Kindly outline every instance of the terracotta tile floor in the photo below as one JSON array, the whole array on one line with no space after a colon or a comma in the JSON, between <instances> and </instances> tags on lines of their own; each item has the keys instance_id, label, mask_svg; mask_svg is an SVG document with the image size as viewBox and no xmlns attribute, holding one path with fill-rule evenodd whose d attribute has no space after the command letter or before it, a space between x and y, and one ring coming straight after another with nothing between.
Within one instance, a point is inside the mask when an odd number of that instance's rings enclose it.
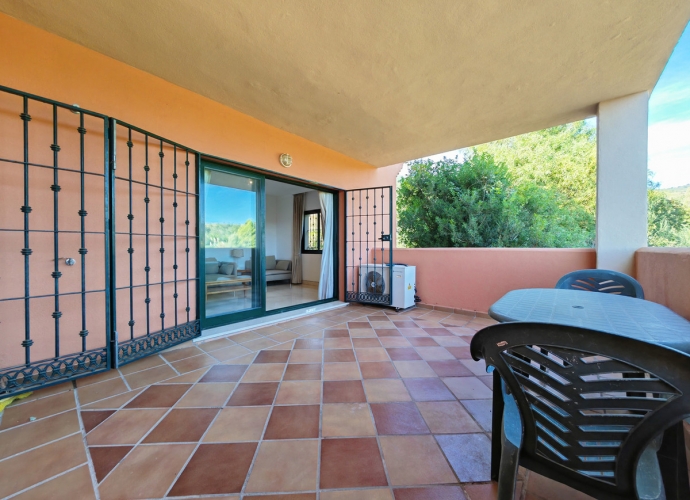
<instances>
[{"instance_id":1,"label":"terracotta tile floor","mask_svg":"<svg viewBox=\"0 0 690 500\"><path fill-rule=\"evenodd\" d=\"M294 500L480 500L496 498L496 486L489 482L492 381L481 364L470 360L468 344L474 332L493 321L421 308L399 314L388 309L351 306L220 339L183 345L112 371L39 391L7 408L0 426L0 497L36 499L73 498L125 499L174 497ZM516 499L587 498L537 475L521 474Z\"/></svg>"}]
</instances>

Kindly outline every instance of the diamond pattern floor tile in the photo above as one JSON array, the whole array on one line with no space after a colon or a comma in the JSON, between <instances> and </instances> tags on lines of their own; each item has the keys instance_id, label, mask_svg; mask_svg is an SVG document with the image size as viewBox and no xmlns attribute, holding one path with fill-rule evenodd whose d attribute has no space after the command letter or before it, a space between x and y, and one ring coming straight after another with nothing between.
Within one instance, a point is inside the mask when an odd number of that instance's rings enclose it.
<instances>
[{"instance_id":1,"label":"diamond pattern floor tile","mask_svg":"<svg viewBox=\"0 0 690 500\"><path fill-rule=\"evenodd\" d=\"M257 447L257 443L235 443L233 444L202 444L196 451L175 483L168 496L212 495L217 494L240 493Z\"/></svg>"},{"instance_id":2,"label":"diamond pattern floor tile","mask_svg":"<svg viewBox=\"0 0 690 500\"><path fill-rule=\"evenodd\" d=\"M491 423L492 376L485 374L484 366L471 360L468 343L479 324L472 317L421 308L398 313L390 309L353 306L198 344L191 343L122 367L122 377L115 371L79 381L77 399L70 384L47 389L6 410L0 435L0 457L6 470L27 470L26 461L31 460L31 473L0 483L0 493L9 494L28 487L18 498L41 498L54 487L73 493L72 498L90 498L94 491L86 461L85 438L100 498L209 497L238 500L242 496L256 500L315 500L318 496L323 500L480 500L494 493L487 477ZM141 388L129 391L124 381ZM458 487L457 477L469 483ZM173 374L170 363L182 374Z\"/></svg>"},{"instance_id":3,"label":"diamond pattern floor tile","mask_svg":"<svg viewBox=\"0 0 690 500\"><path fill-rule=\"evenodd\" d=\"M354 438L352 439L327 439L322 442L321 453L321 474L320 485L321 489L351 488L373 486L387 486L387 481L376 440L372 438Z\"/></svg>"}]
</instances>

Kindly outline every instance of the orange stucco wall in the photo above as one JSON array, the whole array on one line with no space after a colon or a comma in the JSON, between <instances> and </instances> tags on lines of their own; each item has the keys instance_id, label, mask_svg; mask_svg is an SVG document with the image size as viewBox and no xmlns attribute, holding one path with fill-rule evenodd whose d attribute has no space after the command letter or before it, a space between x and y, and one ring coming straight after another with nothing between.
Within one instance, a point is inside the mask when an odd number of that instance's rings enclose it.
<instances>
[{"instance_id":1,"label":"orange stucco wall","mask_svg":"<svg viewBox=\"0 0 690 500\"><path fill-rule=\"evenodd\" d=\"M392 184L401 165L378 169L270 125L154 76L0 13L0 84L109 115L202 152L340 188L352 188ZM290 153L294 159L291 169L282 168L278 160L281 153Z\"/></svg>"},{"instance_id":2,"label":"orange stucco wall","mask_svg":"<svg viewBox=\"0 0 690 500\"><path fill-rule=\"evenodd\" d=\"M522 288L552 288L563 274L579 269L594 268L596 261L595 249L544 249L522 248L440 248L436 249L395 249L394 254L395 262L416 266L418 294L424 304L485 312L492 304L509 291Z\"/></svg>"},{"instance_id":3,"label":"orange stucco wall","mask_svg":"<svg viewBox=\"0 0 690 500\"><path fill-rule=\"evenodd\" d=\"M274 127L149 74L0 13L0 84L16 89L106 114L201 152L298 178L343 189L394 184L400 165L379 169ZM0 157L14 161L0 164L0 227L21 230L24 222L19 209L23 201L22 147L21 98L0 92ZM31 294L49 297L32 301L32 360L52 357L54 348L53 279L52 233L31 233L30 246L35 250L31 257ZM0 298L23 297L24 258L18 251L23 247L22 232L4 233L0 239ZM23 359L23 350L18 349L24 334L23 301L0 302L0 366L19 364ZM49 231L53 228L52 170L31 168L30 181L31 228ZM32 104L30 126L31 162L52 165L52 107ZM79 174L61 172L60 177L59 228L79 231ZM81 308L78 294L66 297L60 303L63 354L80 350ZM79 168L78 115L59 110L60 167ZM104 190L102 177L86 176L86 231L102 232ZM103 173L103 123L86 116L86 170ZM87 349L105 344L103 321L105 294L101 292L88 295ZM104 260L103 235L88 235L87 291L104 289L104 267L92 264ZM117 285L129 284L128 238L118 235L116 245L118 258ZM117 231L127 231L127 185L117 181ZM121 340L128 338L129 292L118 292L118 322ZM79 292L79 265L68 268L62 265L61 292ZM64 234L60 246L60 263L66 257L80 258L77 252L80 245L78 234ZM134 232L143 232L143 187L134 185ZM152 238L150 251L152 283L161 280L159 242ZM151 287L152 332L160 325L160 287ZM122 130L118 131L118 175L126 176L126 139ZM153 188L149 196L154 234L160 210L159 192ZM135 237L134 268L144 269L143 237ZM172 280L172 239L166 236L166 281ZM166 234L172 233L171 194L165 193ZM141 137L134 137L134 165L144 165ZM174 318L171 284L166 286L165 317ZM186 287L180 287L177 313L185 318ZM152 175L160 175L156 145L151 145ZM289 170L279 165L279 154L291 153L294 165ZM171 183L172 153L166 149L165 179ZM144 309L135 308L136 331L145 324ZM185 260L184 245L180 238L177 251L180 264ZM135 272L134 285L142 285L146 273ZM184 231L184 216L178 215L178 238ZM136 288L134 301L143 302L143 288ZM195 259L195 245L190 245L192 266ZM135 179L144 174L140 167L134 173ZM178 173L185 159L178 157ZM193 318L195 297L190 297ZM340 242L345 234L341 223ZM195 220L193 206L189 218Z\"/></svg>"},{"instance_id":4,"label":"orange stucco wall","mask_svg":"<svg viewBox=\"0 0 690 500\"><path fill-rule=\"evenodd\" d=\"M635 253L636 276L644 290L646 299L662 304L690 321L690 248L642 248Z\"/></svg>"}]
</instances>

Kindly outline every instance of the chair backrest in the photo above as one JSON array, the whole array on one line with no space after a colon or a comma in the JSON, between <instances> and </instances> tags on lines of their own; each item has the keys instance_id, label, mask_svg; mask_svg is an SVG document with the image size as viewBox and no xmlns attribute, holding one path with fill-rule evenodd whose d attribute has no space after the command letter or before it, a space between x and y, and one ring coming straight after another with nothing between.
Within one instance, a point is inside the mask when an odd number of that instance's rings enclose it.
<instances>
[{"instance_id":1,"label":"chair backrest","mask_svg":"<svg viewBox=\"0 0 690 500\"><path fill-rule=\"evenodd\" d=\"M690 356L676 350L623 337L587 329L549 324L513 322L488 327L476 333L471 343L471 353L475 360L483 359L497 370L517 403L523 427L523 443L520 454L521 464L546 476L551 472L554 479L567 477L571 485L583 491L605 491L626 498L635 498L636 464L645 448L660 432L690 415Z\"/></svg>"},{"instance_id":2,"label":"chair backrest","mask_svg":"<svg viewBox=\"0 0 690 500\"><path fill-rule=\"evenodd\" d=\"M630 276L616 271L597 269L586 269L572 272L567 274L560 278L555 287L558 289L570 289L595 292L617 294L637 298L644 299L644 293L642 287L639 282Z\"/></svg>"}]
</instances>

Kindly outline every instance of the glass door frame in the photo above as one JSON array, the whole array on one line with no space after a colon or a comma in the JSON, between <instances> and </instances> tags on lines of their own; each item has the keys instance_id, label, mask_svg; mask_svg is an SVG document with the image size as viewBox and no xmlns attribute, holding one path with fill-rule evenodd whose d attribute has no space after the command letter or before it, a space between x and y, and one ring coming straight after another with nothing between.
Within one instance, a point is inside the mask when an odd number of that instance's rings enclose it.
<instances>
[{"instance_id":1,"label":"glass door frame","mask_svg":"<svg viewBox=\"0 0 690 500\"><path fill-rule=\"evenodd\" d=\"M265 260L265 220L266 216L265 203L265 180L264 176L247 170L224 165L201 157L199 172L199 249L199 282L200 316L202 323L202 328L212 328L264 316L266 312ZM206 284L205 273L206 251L205 237L206 225L205 170L211 170L252 179L257 182L256 227L257 245L253 252L260 258L252 258L252 295L259 293L260 307L206 317Z\"/></svg>"},{"instance_id":2,"label":"glass door frame","mask_svg":"<svg viewBox=\"0 0 690 500\"><path fill-rule=\"evenodd\" d=\"M341 195L346 192L341 189L314 183L290 176L283 176L272 171L246 164L235 162L219 157L201 153L199 159L198 177L199 187L199 208L198 213L199 243L199 314L202 330L228 325L242 321L303 309L340 300L341 289L340 278L340 215ZM334 219L333 240L333 274L334 280L333 297L266 311L265 252L265 227L266 207L265 180L269 180L333 194ZM206 166L218 171L241 175L260 180L259 204L261 208L257 216L257 230L261 232L260 241L261 249L259 262L260 266L261 296L262 306L256 309L206 318L205 309L205 188L203 171ZM256 272L254 264L252 278Z\"/></svg>"}]
</instances>

